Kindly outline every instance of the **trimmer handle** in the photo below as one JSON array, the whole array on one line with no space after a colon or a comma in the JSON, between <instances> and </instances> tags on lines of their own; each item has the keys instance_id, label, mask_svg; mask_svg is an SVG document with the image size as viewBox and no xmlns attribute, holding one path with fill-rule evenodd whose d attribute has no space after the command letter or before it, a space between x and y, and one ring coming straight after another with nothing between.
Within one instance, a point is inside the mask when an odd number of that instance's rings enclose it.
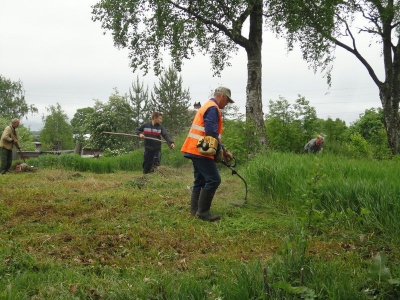
<instances>
[{"instance_id":1,"label":"trimmer handle","mask_svg":"<svg viewBox=\"0 0 400 300\"><path fill-rule=\"evenodd\" d=\"M234 156L231 161L232 162L234 163L228 163L224 160L223 160L220 162L230 168L232 168L236 166L236 159Z\"/></svg>"}]
</instances>

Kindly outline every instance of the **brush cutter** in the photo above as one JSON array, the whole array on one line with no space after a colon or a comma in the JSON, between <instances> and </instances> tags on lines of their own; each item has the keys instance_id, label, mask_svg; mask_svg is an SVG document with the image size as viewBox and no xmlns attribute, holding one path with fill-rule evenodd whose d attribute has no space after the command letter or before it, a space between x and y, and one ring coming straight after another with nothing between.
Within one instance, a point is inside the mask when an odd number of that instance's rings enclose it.
<instances>
[{"instance_id":1,"label":"brush cutter","mask_svg":"<svg viewBox=\"0 0 400 300\"><path fill-rule=\"evenodd\" d=\"M244 200L238 200L231 203L232 205L237 206L241 206L245 204L247 200L247 194L248 192L247 183L243 177L239 174L237 172L234 168L234 167L236 164L236 160L237 159L233 158L233 164L229 164L223 160L220 162L232 170L232 175L236 175L244 182L245 186L245 196Z\"/></svg>"}]
</instances>

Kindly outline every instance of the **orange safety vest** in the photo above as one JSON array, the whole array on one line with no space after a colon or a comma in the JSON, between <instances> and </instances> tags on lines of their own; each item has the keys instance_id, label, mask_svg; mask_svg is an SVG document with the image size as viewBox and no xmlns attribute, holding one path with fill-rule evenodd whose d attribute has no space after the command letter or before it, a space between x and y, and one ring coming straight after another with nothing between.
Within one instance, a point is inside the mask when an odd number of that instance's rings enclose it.
<instances>
[{"instance_id":1,"label":"orange safety vest","mask_svg":"<svg viewBox=\"0 0 400 300\"><path fill-rule=\"evenodd\" d=\"M204 122L204 114L208 108L213 106L217 107L219 115L218 128L218 135L219 133L218 141L221 142L221 137L223 128L222 121L222 115L221 111L218 106L213 100L209 100L198 110L193 121L187 137L181 149L181 152L192 154L199 156L206 157L211 159L215 159L213 155L207 155L201 154L196 147L199 139L206 136Z\"/></svg>"}]
</instances>

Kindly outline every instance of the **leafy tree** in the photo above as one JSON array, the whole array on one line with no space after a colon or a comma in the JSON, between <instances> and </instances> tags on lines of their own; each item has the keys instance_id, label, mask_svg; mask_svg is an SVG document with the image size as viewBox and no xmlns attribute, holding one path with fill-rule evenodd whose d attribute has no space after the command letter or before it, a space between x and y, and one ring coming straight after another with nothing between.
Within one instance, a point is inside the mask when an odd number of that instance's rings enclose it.
<instances>
[{"instance_id":1,"label":"leafy tree","mask_svg":"<svg viewBox=\"0 0 400 300\"><path fill-rule=\"evenodd\" d=\"M153 91L151 97L155 107L155 110L163 113L163 125L170 132L171 136L175 136L183 131L187 131L187 129L190 125L192 116L189 112L190 100L190 96L189 89L184 90L182 86L182 79L174 68L170 66L167 70L163 72L159 78L159 83L154 85Z\"/></svg>"},{"instance_id":2,"label":"leafy tree","mask_svg":"<svg viewBox=\"0 0 400 300\"><path fill-rule=\"evenodd\" d=\"M372 152L375 158L382 159L386 159L390 157L389 148L387 137L383 135L385 127L384 126L384 121L383 110L379 108L378 109L372 108L365 110L364 114L360 114L360 118L351 124L352 125L348 128L347 135L350 136L354 134L358 134L364 138L369 145Z\"/></svg>"},{"instance_id":3,"label":"leafy tree","mask_svg":"<svg viewBox=\"0 0 400 300\"><path fill-rule=\"evenodd\" d=\"M313 0L308 1L298 0L281 1L277 0L271 0L271 6L274 10L271 24L279 34L287 33L289 48L293 47L294 43L299 42L305 60L312 64L315 70L319 68L326 71L329 84L331 79L331 68L334 58L335 48L339 47L351 53L364 67L378 88L383 111L385 130L387 131L388 141L393 154L400 153L400 121L398 112L400 99L400 0L383 1L371 0L360 0L329 1ZM370 37L370 41L379 43L382 47L381 55L384 68L383 80L379 79L376 71L368 60L361 53L359 46L359 38L367 33Z\"/></svg>"},{"instance_id":4,"label":"leafy tree","mask_svg":"<svg viewBox=\"0 0 400 300\"><path fill-rule=\"evenodd\" d=\"M371 147L365 139L359 133L355 133L350 135L349 139L349 143L347 144L346 145L348 149L347 152L354 158L372 158L372 151Z\"/></svg>"},{"instance_id":5,"label":"leafy tree","mask_svg":"<svg viewBox=\"0 0 400 300\"><path fill-rule=\"evenodd\" d=\"M52 149L52 146L56 145L58 141L61 141L61 150L69 150L74 149L73 130L72 126L69 124L69 120L67 115L62 109L60 104L58 102L55 106L53 105L46 107L47 115L43 115L42 120L44 126L40 134L40 140L42 143L42 150L48 150Z\"/></svg>"},{"instance_id":6,"label":"leafy tree","mask_svg":"<svg viewBox=\"0 0 400 300\"><path fill-rule=\"evenodd\" d=\"M144 83L139 81L139 76L137 76L136 81L137 82L133 82L131 87L129 90L129 99L133 109L133 114L132 119L134 128L139 127L143 122L151 119L151 115L153 110L150 104L149 96L148 87L144 88ZM141 145L141 140L137 139L133 141L134 148L139 148Z\"/></svg>"},{"instance_id":7,"label":"leafy tree","mask_svg":"<svg viewBox=\"0 0 400 300\"><path fill-rule=\"evenodd\" d=\"M299 95L299 99L296 99L295 104L291 105L284 97L281 97L276 101L269 100L269 113L266 117L267 125L267 131L270 141L271 147L277 150L284 151L302 152L304 144L312 137L314 136L317 129L317 120L316 111L314 107L309 106L309 101Z\"/></svg>"},{"instance_id":8,"label":"leafy tree","mask_svg":"<svg viewBox=\"0 0 400 300\"><path fill-rule=\"evenodd\" d=\"M322 129L321 131L325 134L330 143L333 142L340 142L344 140L344 134L347 128L345 121L341 120L337 117L334 121L330 117L326 120L323 120L321 125Z\"/></svg>"},{"instance_id":9,"label":"leafy tree","mask_svg":"<svg viewBox=\"0 0 400 300\"><path fill-rule=\"evenodd\" d=\"M14 82L0 75L0 116L7 118L21 118L25 116L29 113L33 114L38 113L38 109L33 105L27 105L25 98L25 92L21 81Z\"/></svg>"},{"instance_id":10,"label":"leafy tree","mask_svg":"<svg viewBox=\"0 0 400 300\"><path fill-rule=\"evenodd\" d=\"M132 138L114 135L103 134L104 131L108 132L127 133L133 134L135 129L134 122L132 119L133 109L129 103L127 95L119 95L118 91L115 89L114 93L109 97L109 101L107 103L103 103L99 100L95 101L94 112L87 117L86 128L91 136L91 144L94 148L98 148L100 150L105 150L105 149L122 151L123 152L132 150Z\"/></svg>"},{"instance_id":11,"label":"leafy tree","mask_svg":"<svg viewBox=\"0 0 400 300\"><path fill-rule=\"evenodd\" d=\"M212 69L216 75L220 75L220 71L226 66L230 66L231 55L237 53L240 46L246 51L248 59L248 69L246 115L246 120L255 125L257 139L265 145L267 141L262 108L262 55L263 11L267 6L267 1L259 0L199 1L185 0L137 0L133 1L107 0L100 0L93 8L93 20L101 22L103 30L111 30L116 47L130 48L131 68L149 70L152 61L156 74L161 73L164 50L168 51L177 70L181 70L182 60L194 55L197 50L203 54L209 54L211 58ZM244 24L248 24L248 35L244 34Z\"/></svg>"},{"instance_id":12,"label":"leafy tree","mask_svg":"<svg viewBox=\"0 0 400 300\"><path fill-rule=\"evenodd\" d=\"M301 137L306 140L310 138L314 137L316 131L319 131L316 126L317 122L317 118L316 109L308 104L310 102L300 95L298 95L298 98L293 106L295 114L295 118L300 122L301 132L302 132Z\"/></svg>"},{"instance_id":13,"label":"leafy tree","mask_svg":"<svg viewBox=\"0 0 400 300\"><path fill-rule=\"evenodd\" d=\"M89 116L94 113L94 108L90 107L86 107L86 108L77 109L77 110L70 122L73 128L73 133L78 136L77 137L76 139L80 141L84 141L84 134L87 134L86 123Z\"/></svg>"},{"instance_id":14,"label":"leafy tree","mask_svg":"<svg viewBox=\"0 0 400 300\"><path fill-rule=\"evenodd\" d=\"M292 125L295 119L295 114L289 102L283 97L279 97L279 100L275 101L269 100L269 112L266 116L267 126L267 131L269 138L270 146L276 150L285 151L289 151L292 149L295 133L294 129Z\"/></svg>"},{"instance_id":15,"label":"leafy tree","mask_svg":"<svg viewBox=\"0 0 400 300\"><path fill-rule=\"evenodd\" d=\"M349 129L349 132L353 133L358 132L365 140L369 142L373 141L374 137L379 131L379 130L384 129L383 114L382 109L370 108L372 109L366 109L364 113L360 114L359 119L352 123Z\"/></svg>"},{"instance_id":16,"label":"leafy tree","mask_svg":"<svg viewBox=\"0 0 400 300\"><path fill-rule=\"evenodd\" d=\"M129 90L129 99L131 104L133 108L133 117L132 117L135 128L139 127L142 123L146 121L151 119L152 110L149 107L149 94L148 87L145 88L143 81L141 84L139 81L139 75L134 83L133 81L131 88Z\"/></svg>"}]
</instances>

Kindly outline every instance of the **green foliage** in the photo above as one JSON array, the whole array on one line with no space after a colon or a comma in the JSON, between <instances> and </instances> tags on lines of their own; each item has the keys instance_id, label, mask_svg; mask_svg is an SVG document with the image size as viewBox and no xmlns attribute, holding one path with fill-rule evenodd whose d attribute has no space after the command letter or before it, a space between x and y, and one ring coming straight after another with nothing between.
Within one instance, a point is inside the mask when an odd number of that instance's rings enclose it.
<instances>
[{"instance_id":1,"label":"green foliage","mask_svg":"<svg viewBox=\"0 0 400 300\"><path fill-rule=\"evenodd\" d=\"M9 118L22 118L30 113L34 114L38 113L38 109L33 105L27 105L25 98L25 91L23 85L21 81L14 82L0 75L0 117Z\"/></svg>"},{"instance_id":2,"label":"green foliage","mask_svg":"<svg viewBox=\"0 0 400 300\"><path fill-rule=\"evenodd\" d=\"M201 1L185 1L180 5L175 5L169 1L137 1L125 2L123 6L117 1L106 1L102 0L93 6L93 20L101 22L103 28L112 32L115 45L119 47L127 47L130 51L131 65L135 70L139 68L147 71L152 64L157 75L161 72L164 50L168 51L177 70L181 70L182 60L194 55L196 49L203 53L210 53L212 65L214 72L219 74L225 65L229 65L230 53L237 51L237 43L242 42L241 29L248 15L253 8L249 3L236 0L230 2L226 9L221 9L220 4Z\"/></svg>"},{"instance_id":3,"label":"green foliage","mask_svg":"<svg viewBox=\"0 0 400 300\"><path fill-rule=\"evenodd\" d=\"M384 118L382 109L370 108L372 109L366 109L364 113L359 115L359 119L352 123L348 130L350 135L354 133L359 133L367 142L372 142L379 131L385 129L383 121Z\"/></svg>"},{"instance_id":4,"label":"green foliage","mask_svg":"<svg viewBox=\"0 0 400 300\"><path fill-rule=\"evenodd\" d=\"M144 83L139 81L139 76L137 76L136 81L132 83L132 85L129 91L129 100L133 110L133 114L132 119L134 128L137 128L147 120L151 120L152 110L150 106L148 87L144 88ZM139 149L140 144L140 140L138 139L133 141L134 147Z\"/></svg>"},{"instance_id":5,"label":"green foliage","mask_svg":"<svg viewBox=\"0 0 400 300\"><path fill-rule=\"evenodd\" d=\"M91 135L90 146L97 149L102 150L108 149L112 151L116 150L124 152L132 150L133 146L132 138L103 134L105 132L134 133L135 125L132 119L133 113L133 108L129 103L127 95L121 96L115 88L114 93L109 97L109 101L107 103L103 103L100 101L95 101L94 112L89 115L85 123L87 132Z\"/></svg>"},{"instance_id":6,"label":"green foliage","mask_svg":"<svg viewBox=\"0 0 400 300\"><path fill-rule=\"evenodd\" d=\"M52 146L56 144L58 140L62 142L62 150L74 149L73 131L72 127L68 121L68 117L62 109L60 104L58 102L55 106L51 105L46 108L48 115L42 117L42 121L44 122L44 126L40 134L40 140L42 143L42 150L51 150Z\"/></svg>"},{"instance_id":7,"label":"green foliage","mask_svg":"<svg viewBox=\"0 0 400 300\"><path fill-rule=\"evenodd\" d=\"M99 174L112 173L119 171L142 171L143 154L143 150L138 150L127 153L122 153L116 150L108 150L103 157L97 158L84 158L79 155L73 154L52 155L54 154L41 155L37 158L30 160L29 163L36 168L64 169L73 171L99 173ZM179 150L172 150L168 147L164 146L161 151L162 157L161 165L165 165L175 167L179 167L189 162L188 161Z\"/></svg>"},{"instance_id":8,"label":"green foliage","mask_svg":"<svg viewBox=\"0 0 400 300\"><path fill-rule=\"evenodd\" d=\"M244 121L244 116L239 111L239 107L233 105L229 105L223 109L223 115L224 118L223 125L224 126L223 131L222 142L225 148L227 148L234 156L237 160L243 162L247 160L249 156L255 155L255 148L254 144L251 140L254 135L254 131L248 130L249 124Z\"/></svg>"},{"instance_id":9,"label":"green foliage","mask_svg":"<svg viewBox=\"0 0 400 300\"><path fill-rule=\"evenodd\" d=\"M384 118L382 109L371 108L366 110L363 114L360 114L360 118L351 124L351 125L345 133L347 139L349 139L355 144L352 150L356 149L361 154L372 155L374 158L382 160L391 158L391 150L390 150L386 131L383 120ZM368 146L359 144L365 144L365 142L358 141L359 139L357 137L355 142L353 142L354 136L356 134L360 135L368 144Z\"/></svg>"},{"instance_id":10,"label":"green foliage","mask_svg":"<svg viewBox=\"0 0 400 300\"><path fill-rule=\"evenodd\" d=\"M249 108L246 114L246 119L256 131L255 138L259 138L258 146L266 146L267 140L263 120L261 86L261 53L262 43L264 2L260 0L250 1L232 0L221 5L221 2L193 1L187 0L177 3L165 0L153 1L125 1L122 5L119 0L100 0L93 8L93 20L101 22L102 28L112 33L115 47L128 48L131 61L130 65L134 71L141 69L147 72L152 66L157 76L162 72L164 56L166 52L170 55L174 67L180 72L183 60L192 57L198 52L202 54L209 54L211 59L211 67L215 75L219 76L224 68L230 65L231 54L236 54L240 46L246 51L251 63L248 64L249 80L247 87L247 104ZM249 24L249 34L242 34L247 31L242 29Z\"/></svg>"},{"instance_id":11,"label":"green foliage","mask_svg":"<svg viewBox=\"0 0 400 300\"><path fill-rule=\"evenodd\" d=\"M299 153L303 152L304 144L309 140L314 137L317 125L317 117L315 108L309 106L309 101L299 95L299 99L296 99L295 104L291 105L285 98L281 97L276 101L269 100L269 113L266 117L267 136L269 136L270 148L278 151L289 152L295 152Z\"/></svg>"},{"instance_id":12,"label":"green foliage","mask_svg":"<svg viewBox=\"0 0 400 300\"><path fill-rule=\"evenodd\" d=\"M346 140L344 133L346 132L347 128L345 121L341 120L337 118L333 121L330 117L326 120L319 120L321 129L320 132L323 132L327 141L328 146L329 148L329 144L338 143L339 143L344 140Z\"/></svg>"},{"instance_id":13,"label":"green foliage","mask_svg":"<svg viewBox=\"0 0 400 300\"><path fill-rule=\"evenodd\" d=\"M67 170L83 172L89 172L101 174L112 173L119 171L124 171L141 170L142 158L139 151L138 151L127 154L120 155L116 157L84 158L75 154L70 154L54 155L52 154L42 155L37 158L29 161L31 165L37 168L63 169Z\"/></svg>"},{"instance_id":14,"label":"green foliage","mask_svg":"<svg viewBox=\"0 0 400 300\"><path fill-rule=\"evenodd\" d=\"M375 285L371 286L363 290L364 294L371 296L375 295L380 294L382 298L390 299L394 299L400 297L400 291L397 289L400 285L400 278L392 278L392 276L388 264L389 262L388 257L384 252L379 252L374 256L369 272L369 276L373 281ZM394 287L391 291L390 286Z\"/></svg>"},{"instance_id":15,"label":"green foliage","mask_svg":"<svg viewBox=\"0 0 400 300\"><path fill-rule=\"evenodd\" d=\"M348 144L347 143L348 152L352 157L357 158L371 158L372 156L372 151L371 147L365 139L359 133L355 133L350 136L350 140Z\"/></svg>"},{"instance_id":16,"label":"green foliage","mask_svg":"<svg viewBox=\"0 0 400 300\"><path fill-rule=\"evenodd\" d=\"M384 118L388 136L390 141L389 145L393 154L400 153L399 132L400 128L399 115L399 93L400 77L391 75L399 73L400 68L396 61L396 54L400 46L399 33L400 26L398 13L399 7L398 1L354 1L350 0L338 1L310 1L292 0L286 1L274 0L269 3L270 25L278 35L287 37L289 50L293 49L295 45L299 44L304 59L313 67L314 71L320 69L325 72L328 84L331 84L331 72L333 64L335 50L337 46L349 52L364 67L379 90L379 97L382 104ZM385 77L382 81L377 77L377 72L365 56L359 44L361 34L368 34L370 39L382 45L381 54ZM360 21L367 30L359 30L358 25ZM392 40L393 36L396 36L394 44L386 42ZM369 139L364 131L363 136L367 141Z\"/></svg>"},{"instance_id":17,"label":"green foliage","mask_svg":"<svg viewBox=\"0 0 400 300\"><path fill-rule=\"evenodd\" d=\"M178 74L177 70L171 66L159 76L159 83L154 85L153 92L151 93L152 105L154 111L160 111L163 115L163 125L171 137L174 137L182 132L186 132L191 123L192 115L188 109L190 105L190 94L189 89L183 89L182 84L183 84L182 77Z\"/></svg>"},{"instance_id":18,"label":"green foliage","mask_svg":"<svg viewBox=\"0 0 400 300\"><path fill-rule=\"evenodd\" d=\"M378 162L371 160L338 159L336 156L325 153L317 156L309 155L297 155L272 152L265 155L259 156L250 161L241 174L258 195L259 199L257 203L261 204L270 202L289 207L293 205L300 208L304 203L304 198L300 195L309 195L308 200L313 201L312 220L324 223L339 224L346 224L350 228L358 228L362 226L380 231L396 239L400 233L400 227L396 219L400 211L400 205L396 200L400 185L399 167L397 163L389 161ZM310 185L305 183L311 178L310 173L316 160L318 160L318 174L327 174L319 179L315 195L310 193Z\"/></svg>"},{"instance_id":19,"label":"green foliage","mask_svg":"<svg viewBox=\"0 0 400 300\"><path fill-rule=\"evenodd\" d=\"M73 133L78 136L76 136L75 140L77 141L84 142L85 140L84 135L87 134L87 127L86 122L89 118L94 112L94 109L91 107L87 107L85 108L77 109L77 110L70 122L73 129Z\"/></svg>"},{"instance_id":20,"label":"green foliage","mask_svg":"<svg viewBox=\"0 0 400 300\"><path fill-rule=\"evenodd\" d=\"M386 265L388 262L387 254L386 256L384 253L379 253L373 258L373 262L370 271L369 275L370 273L371 278L379 280L378 281L378 286L383 280L387 280L391 278L390 270L389 269Z\"/></svg>"},{"instance_id":21,"label":"green foliage","mask_svg":"<svg viewBox=\"0 0 400 300\"><path fill-rule=\"evenodd\" d=\"M273 288L278 288L282 289L289 294L299 295L302 299L313 299L317 298L317 296L313 290L303 286L297 287L291 286L290 284L283 282L277 282L272 285Z\"/></svg>"}]
</instances>

